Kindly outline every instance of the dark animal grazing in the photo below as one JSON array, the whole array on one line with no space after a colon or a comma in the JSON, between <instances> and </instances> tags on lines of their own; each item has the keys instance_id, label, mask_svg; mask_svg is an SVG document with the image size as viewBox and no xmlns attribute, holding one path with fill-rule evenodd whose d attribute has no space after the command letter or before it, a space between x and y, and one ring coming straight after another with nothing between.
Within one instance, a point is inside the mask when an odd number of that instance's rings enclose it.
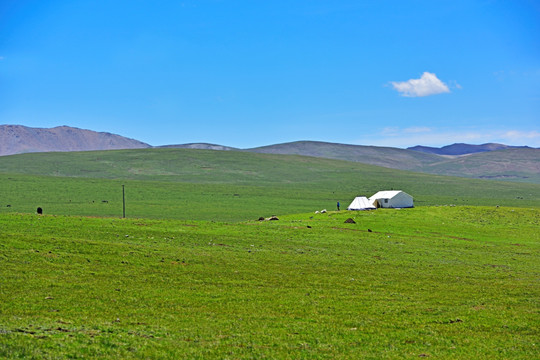
<instances>
[{"instance_id":1,"label":"dark animal grazing","mask_svg":"<svg viewBox=\"0 0 540 360\"><path fill-rule=\"evenodd\" d=\"M344 223L356 224L356 223L352 218L348 218Z\"/></svg>"},{"instance_id":2,"label":"dark animal grazing","mask_svg":"<svg viewBox=\"0 0 540 360\"><path fill-rule=\"evenodd\" d=\"M8 208L12 206L9 204L5 207L9 207Z\"/></svg>"},{"instance_id":3,"label":"dark animal grazing","mask_svg":"<svg viewBox=\"0 0 540 360\"><path fill-rule=\"evenodd\" d=\"M37 214L42 215L43 213L43 211L41 207L38 207L37 210Z\"/></svg>"},{"instance_id":4,"label":"dark animal grazing","mask_svg":"<svg viewBox=\"0 0 540 360\"><path fill-rule=\"evenodd\" d=\"M370 229L366 230L369 232L372 232L372 230Z\"/></svg>"}]
</instances>

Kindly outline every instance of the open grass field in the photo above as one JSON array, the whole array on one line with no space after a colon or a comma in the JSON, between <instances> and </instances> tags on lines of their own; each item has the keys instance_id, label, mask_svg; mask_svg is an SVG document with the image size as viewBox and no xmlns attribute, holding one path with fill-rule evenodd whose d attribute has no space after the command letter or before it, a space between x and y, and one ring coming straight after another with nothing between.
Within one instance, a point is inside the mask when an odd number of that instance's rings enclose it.
<instances>
[{"instance_id":1,"label":"open grass field","mask_svg":"<svg viewBox=\"0 0 540 360\"><path fill-rule=\"evenodd\" d=\"M536 208L457 206L434 206L411 209L288 215L277 221L218 222L140 219L98 218L24 214L0 214L0 359L122 358L257 359L265 358L314 359L397 359L426 357L440 359L531 359L540 357L540 210ZM343 223L351 216L357 224Z\"/></svg>"},{"instance_id":2,"label":"open grass field","mask_svg":"<svg viewBox=\"0 0 540 360\"><path fill-rule=\"evenodd\" d=\"M0 358L23 359L106 358L220 359L303 358L337 359L362 358L527 359L540 358L540 185L469 179L414 173L343 161L296 156L175 149L138 150L72 153L28 154L0 158ZM344 209L356 195L370 195L381 189L401 189L414 196L416 209L313 213L317 209L333 210L338 199ZM125 185L127 220L122 217L122 185ZM279 221L254 221L275 214ZM38 205L44 209L44 216L34 215ZM357 224L343 223L351 216Z\"/></svg>"},{"instance_id":3,"label":"open grass field","mask_svg":"<svg viewBox=\"0 0 540 360\"><path fill-rule=\"evenodd\" d=\"M479 180L414 173L344 161L297 156L180 149L146 149L98 152L25 154L0 158L0 213L11 212L34 213L39 205L47 215L122 216L122 183L125 187L127 217L196 220L237 221L254 219L264 216L307 212L324 209L333 210L338 200L345 208L357 195L369 196L382 189L401 189L412 195L417 206L430 205L500 205L524 207L540 206L540 185Z\"/></svg>"}]
</instances>

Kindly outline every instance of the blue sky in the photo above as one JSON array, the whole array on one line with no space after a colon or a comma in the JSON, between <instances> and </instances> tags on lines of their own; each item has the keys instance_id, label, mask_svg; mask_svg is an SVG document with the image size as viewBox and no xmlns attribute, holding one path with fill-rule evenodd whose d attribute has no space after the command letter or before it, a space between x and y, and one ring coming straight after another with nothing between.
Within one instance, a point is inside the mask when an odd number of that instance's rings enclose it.
<instances>
[{"instance_id":1,"label":"blue sky","mask_svg":"<svg viewBox=\"0 0 540 360\"><path fill-rule=\"evenodd\" d=\"M533 0L350 1L346 0L322 1L146 0L49 0L45 1L3 0L0 4L0 124L18 124L34 127L70 126L119 134L155 145L206 142L245 148L298 140L314 140L355 144L403 147L420 145L441 146L456 142L479 143L492 142L540 147L540 2Z\"/></svg>"}]
</instances>

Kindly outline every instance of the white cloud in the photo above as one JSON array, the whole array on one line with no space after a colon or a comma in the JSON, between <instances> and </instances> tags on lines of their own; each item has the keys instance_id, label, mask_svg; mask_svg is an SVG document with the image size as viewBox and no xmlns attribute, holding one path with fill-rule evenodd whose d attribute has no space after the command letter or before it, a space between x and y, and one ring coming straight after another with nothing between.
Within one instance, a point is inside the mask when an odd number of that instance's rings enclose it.
<instances>
[{"instance_id":1,"label":"white cloud","mask_svg":"<svg viewBox=\"0 0 540 360\"><path fill-rule=\"evenodd\" d=\"M400 134L401 130L399 127L386 127L381 130L381 135L386 136L393 137L391 136L396 136Z\"/></svg>"},{"instance_id":2,"label":"white cloud","mask_svg":"<svg viewBox=\"0 0 540 360\"><path fill-rule=\"evenodd\" d=\"M407 128L403 129L403 132L413 134L423 133L427 133L432 131L432 129L428 127L409 127L411 128Z\"/></svg>"},{"instance_id":3,"label":"white cloud","mask_svg":"<svg viewBox=\"0 0 540 360\"><path fill-rule=\"evenodd\" d=\"M510 142L518 142L528 141L534 143L540 144L540 131L520 131L513 130L504 132L499 136L504 139Z\"/></svg>"},{"instance_id":4,"label":"white cloud","mask_svg":"<svg viewBox=\"0 0 540 360\"><path fill-rule=\"evenodd\" d=\"M412 127L401 129L403 128L395 127L386 127L381 130L380 134L386 137L392 137L401 136L407 134L411 134L428 133L432 131L432 129L428 127Z\"/></svg>"},{"instance_id":5,"label":"white cloud","mask_svg":"<svg viewBox=\"0 0 540 360\"><path fill-rule=\"evenodd\" d=\"M448 86L436 77L435 73L424 72L420 79L412 79L402 82L390 82L394 89L398 91L402 96L409 97L420 97L434 95L444 93L449 93L450 91Z\"/></svg>"}]
</instances>

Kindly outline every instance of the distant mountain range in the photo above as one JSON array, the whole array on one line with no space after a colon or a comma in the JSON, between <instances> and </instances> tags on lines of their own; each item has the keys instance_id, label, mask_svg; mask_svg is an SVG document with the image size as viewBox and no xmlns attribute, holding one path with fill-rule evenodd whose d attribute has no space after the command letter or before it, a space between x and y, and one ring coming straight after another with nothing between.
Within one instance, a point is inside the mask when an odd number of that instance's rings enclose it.
<instances>
[{"instance_id":1,"label":"distant mountain range","mask_svg":"<svg viewBox=\"0 0 540 360\"><path fill-rule=\"evenodd\" d=\"M358 162L390 168L443 175L523 181L540 183L540 149L510 146L490 143L481 145L455 144L438 148L417 146L406 149L387 147L352 145L312 141L298 141L246 149L241 149L220 145L204 143L195 143L160 146L160 148L183 148L205 150L238 151L275 154L308 156ZM18 125L0 125L0 156L31 152L109 150L151 148L151 145L132 139L113 134L80 129L64 126L47 129L30 128Z\"/></svg>"},{"instance_id":2,"label":"distant mountain range","mask_svg":"<svg viewBox=\"0 0 540 360\"><path fill-rule=\"evenodd\" d=\"M502 144L494 143L488 143L480 145L474 145L462 143L455 143L455 144L444 146L439 148L433 147L422 146L418 145L413 147L406 148L409 150L419 151L420 152L441 155L457 156L462 155L484 152L508 149L519 148L530 148L526 146L510 146Z\"/></svg>"},{"instance_id":3,"label":"distant mountain range","mask_svg":"<svg viewBox=\"0 0 540 360\"><path fill-rule=\"evenodd\" d=\"M102 150L148 148L152 146L140 141L105 132L98 132L65 126L61 126L48 129L46 128L34 128L18 125L0 125L0 156L33 152L57 152Z\"/></svg>"}]
</instances>

